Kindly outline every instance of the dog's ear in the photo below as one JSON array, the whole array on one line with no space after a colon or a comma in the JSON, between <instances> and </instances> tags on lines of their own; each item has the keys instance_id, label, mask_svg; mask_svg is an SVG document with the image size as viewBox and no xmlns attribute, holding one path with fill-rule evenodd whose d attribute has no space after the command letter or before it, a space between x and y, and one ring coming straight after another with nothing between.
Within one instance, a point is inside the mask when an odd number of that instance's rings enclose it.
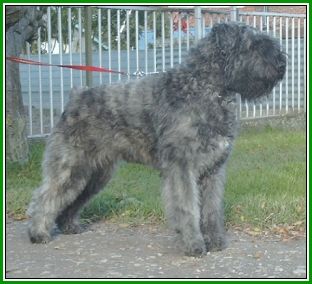
<instances>
[{"instance_id":1,"label":"dog's ear","mask_svg":"<svg viewBox=\"0 0 312 284\"><path fill-rule=\"evenodd\" d=\"M231 49L235 47L236 44L239 37L239 30L238 26L233 24L227 23L221 23L219 24L215 24L212 29L212 31L211 29L212 35L215 39L215 41L216 47L224 52L226 52Z\"/></svg>"},{"instance_id":2,"label":"dog's ear","mask_svg":"<svg viewBox=\"0 0 312 284\"><path fill-rule=\"evenodd\" d=\"M212 32L212 36L215 40L215 43L217 47L222 48L223 44L224 46L223 39L225 31L225 29L224 24L216 24L212 27L211 34Z\"/></svg>"}]
</instances>

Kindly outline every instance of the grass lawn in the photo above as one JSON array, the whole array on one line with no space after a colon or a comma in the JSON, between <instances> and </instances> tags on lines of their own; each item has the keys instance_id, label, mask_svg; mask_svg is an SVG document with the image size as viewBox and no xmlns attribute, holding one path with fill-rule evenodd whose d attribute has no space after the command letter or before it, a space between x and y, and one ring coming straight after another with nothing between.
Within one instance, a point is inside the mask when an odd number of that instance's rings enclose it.
<instances>
[{"instance_id":1,"label":"grass lawn","mask_svg":"<svg viewBox=\"0 0 312 284\"><path fill-rule=\"evenodd\" d=\"M262 229L271 228L275 225L305 224L306 214L306 135L304 130L285 130L268 128L260 129L244 130L236 141L233 153L230 159L228 166L225 201L226 222L230 225L237 226L249 226ZM120 167L106 189L94 198L83 211L82 218L86 221L91 221L103 218L108 218L121 223L163 222L164 218L163 209L160 196L160 177L157 171L140 165L121 163ZM17 219L23 218L33 189L40 184L41 176L40 164L44 147L42 143L31 143L31 157L29 163L23 166L7 163L6 170L6 204L7 214Z\"/></svg>"}]
</instances>

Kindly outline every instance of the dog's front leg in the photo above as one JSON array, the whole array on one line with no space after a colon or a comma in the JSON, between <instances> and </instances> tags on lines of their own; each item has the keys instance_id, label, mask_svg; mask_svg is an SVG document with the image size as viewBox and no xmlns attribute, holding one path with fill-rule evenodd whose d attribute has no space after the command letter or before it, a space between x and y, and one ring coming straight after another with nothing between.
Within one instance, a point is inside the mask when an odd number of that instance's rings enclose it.
<instances>
[{"instance_id":1,"label":"dog's front leg","mask_svg":"<svg viewBox=\"0 0 312 284\"><path fill-rule=\"evenodd\" d=\"M224 210L223 201L225 178L225 167L223 164L220 168L213 172L209 171L205 172L200 178L198 184L200 189L201 195L201 229L206 245L207 251L214 251L221 250L226 247L226 239L224 225Z\"/></svg>"},{"instance_id":2,"label":"dog's front leg","mask_svg":"<svg viewBox=\"0 0 312 284\"><path fill-rule=\"evenodd\" d=\"M205 245L200 229L200 209L198 201L198 188L193 174L190 168L182 163L172 163L167 168L163 170L163 196L164 198L167 216L169 223L177 233L179 237L186 255L193 256L198 256L202 255L206 252Z\"/></svg>"}]
</instances>

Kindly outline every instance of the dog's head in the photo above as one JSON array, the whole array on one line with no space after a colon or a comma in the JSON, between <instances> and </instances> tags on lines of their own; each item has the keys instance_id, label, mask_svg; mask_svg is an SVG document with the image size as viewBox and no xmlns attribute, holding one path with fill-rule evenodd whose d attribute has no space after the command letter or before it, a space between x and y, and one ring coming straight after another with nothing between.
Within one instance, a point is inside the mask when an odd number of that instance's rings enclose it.
<instances>
[{"instance_id":1,"label":"dog's head","mask_svg":"<svg viewBox=\"0 0 312 284\"><path fill-rule=\"evenodd\" d=\"M223 73L224 83L226 89L230 91L236 92L241 94L242 98L253 99L263 96L268 95L276 84L283 78L286 68L286 56L281 50L279 43L271 37L243 24L231 23L223 23L214 25L210 34L207 38L208 43L207 48L212 48L213 56L214 60L218 60L218 63Z\"/></svg>"}]
</instances>

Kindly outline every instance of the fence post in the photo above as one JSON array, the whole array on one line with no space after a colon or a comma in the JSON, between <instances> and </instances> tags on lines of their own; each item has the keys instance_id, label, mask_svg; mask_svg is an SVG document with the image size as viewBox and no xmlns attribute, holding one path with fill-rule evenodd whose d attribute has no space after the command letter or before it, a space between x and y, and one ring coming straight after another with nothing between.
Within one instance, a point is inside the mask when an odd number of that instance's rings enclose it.
<instances>
[{"instance_id":1,"label":"fence post","mask_svg":"<svg viewBox=\"0 0 312 284\"><path fill-rule=\"evenodd\" d=\"M238 19L238 10L236 6L232 6L231 9L231 21L232 21L236 22Z\"/></svg>"},{"instance_id":2,"label":"fence post","mask_svg":"<svg viewBox=\"0 0 312 284\"><path fill-rule=\"evenodd\" d=\"M198 42L198 41L202 36L202 26L201 28L202 19L201 6L195 6L194 10L195 18L195 41Z\"/></svg>"},{"instance_id":3,"label":"fence post","mask_svg":"<svg viewBox=\"0 0 312 284\"><path fill-rule=\"evenodd\" d=\"M236 94L236 102L237 106L236 113L236 118L237 120L241 119L241 109L242 105L241 98L239 94ZM230 13L230 17L231 21L236 22L238 19L238 10L236 6L232 6L231 9Z\"/></svg>"},{"instance_id":4,"label":"fence post","mask_svg":"<svg viewBox=\"0 0 312 284\"><path fill-rule=\"evenodd\" d=\"M92 8L88 6L87 5L84 9L85 15L85 61L87 66L92 66ZM86 71L86 84L88 87L92 87L92 72L90 72Z\"/></svg>"}]
</instances>

